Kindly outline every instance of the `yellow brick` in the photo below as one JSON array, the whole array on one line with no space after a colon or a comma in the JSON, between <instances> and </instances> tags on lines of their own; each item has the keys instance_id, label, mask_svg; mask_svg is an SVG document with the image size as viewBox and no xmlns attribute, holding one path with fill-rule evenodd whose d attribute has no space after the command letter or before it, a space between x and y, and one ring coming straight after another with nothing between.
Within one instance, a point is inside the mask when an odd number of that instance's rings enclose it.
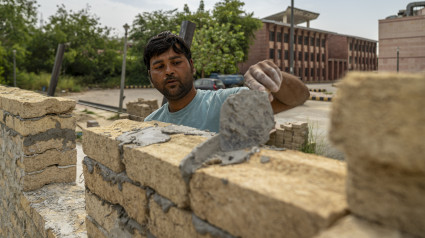
<instances>
[{"instance_id":1,"label":"yellow brick","mask_svg":"<svg viewBox=\"0 0 425 238\"><path fill-rule=\"evenodd\" d=\"M21 185L24 191L29 191L37 189L42 187L47 184L54 183L70 183L75 182L76 176L76 166L67 166L63 167L55 166L49 166L43 170L26 174L22 177L21 181Z\"/></svg>"},{"instance_id":2,"label":"yellow brick","mask_svg":"<svg viewBox=\"0 0 425 238\"><path fill-rule=\"evenodd\" d=\"M331 224L346 213L347 207L345 193L345 163L321 157L294 151L273 151L264 149L257 153L247 162L242 164L227 166L212 166L198 170L194 175L190 183L190 204L194 213L202 219L236 236L245 237L282 237L282 233L287 237L310 237ZM262 155L270 158L269 163L260 163Z\"/></svg>"}]
</instances>

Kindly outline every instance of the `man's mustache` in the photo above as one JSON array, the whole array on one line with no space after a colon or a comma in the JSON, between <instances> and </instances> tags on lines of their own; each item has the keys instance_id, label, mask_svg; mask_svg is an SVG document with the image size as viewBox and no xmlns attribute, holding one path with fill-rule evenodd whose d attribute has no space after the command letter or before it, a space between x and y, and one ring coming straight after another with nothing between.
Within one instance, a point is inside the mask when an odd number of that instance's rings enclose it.
<instances>
[{"instance_id":1,"label":"man's mustache","mask_svg":"<svg viewBox=\"0 0 425 238\"><path fill-rule=\"evenodd\" d=\"M171 80L176 80L178 79L174 76L168 76L164 79L166 83Z\"/></svg>"}]
</instances>

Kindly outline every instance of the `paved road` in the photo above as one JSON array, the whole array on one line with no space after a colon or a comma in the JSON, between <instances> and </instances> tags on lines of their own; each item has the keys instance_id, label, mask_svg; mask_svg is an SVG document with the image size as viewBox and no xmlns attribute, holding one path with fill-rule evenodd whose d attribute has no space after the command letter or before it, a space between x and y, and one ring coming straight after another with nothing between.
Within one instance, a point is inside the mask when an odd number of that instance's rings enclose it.
<instances>
[{"instance_id":1,"label":"paved road","mask_svg":"<svg viewBox=\"0 0 425 238\"><path fill-rule=\"evenodd\" d=\"M275 120L279 123L299 121L303 121L308 122L312 129L315 140L318 145L319 153L325 156L338 159L343 159L342 153L335 149L328 141L329 119L329 115L332 103L330 102L314 101L308 100L305 104L296 108L275 115ZM100 103L113 106L118 106L120 89L108 89L106 90L94 90L81 93L75 93L64 96L65 97L77 100L81 99L87 101ZM126 89L124 92L125 98L124 103L124 107L127 102L135 101L139 98L143 98L149 100L156 99L160 103L162 100L162 95L155 89ZM307 86L310 88L325 88L329 92L335 92L337 89L330 84L313 84Z\"/></svg>"}]
</instances>

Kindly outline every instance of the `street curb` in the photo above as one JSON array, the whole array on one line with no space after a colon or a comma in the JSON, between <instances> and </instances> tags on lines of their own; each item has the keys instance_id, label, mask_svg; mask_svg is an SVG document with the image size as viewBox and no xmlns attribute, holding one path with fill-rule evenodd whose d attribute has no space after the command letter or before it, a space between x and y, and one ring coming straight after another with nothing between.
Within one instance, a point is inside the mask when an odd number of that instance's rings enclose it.
<instances>
[{"instance_id":1,"label":"street curb","mask_svg":"<svg viewBox=\"0 0 425 238\"><path fill-rule=\"evenodd\" d=\"M133 89L148 88L154 88L150 85L127 85L126 84L125 89Z\"/></svg>"},{"instance_id":2,"label":"street curb","mask_svg":"<svg viewBox=\"0 0 425 238\"><path fill-rule=\"evenodd\" d=\"M332 97L327 97L319 96L321 97L317 96L310 96L309 100L322 101L332 101Z\"/></svg>"},{"instance_id":3,"label":"street curb","mask_svg":"<svg viewBox=\"0 0 425 238\"><path fill-rule=\"evenodd\" d=\"M309 91L314 92L325 92L328 90L324 89L309 89Z\"/></svg>"}]
</instances>

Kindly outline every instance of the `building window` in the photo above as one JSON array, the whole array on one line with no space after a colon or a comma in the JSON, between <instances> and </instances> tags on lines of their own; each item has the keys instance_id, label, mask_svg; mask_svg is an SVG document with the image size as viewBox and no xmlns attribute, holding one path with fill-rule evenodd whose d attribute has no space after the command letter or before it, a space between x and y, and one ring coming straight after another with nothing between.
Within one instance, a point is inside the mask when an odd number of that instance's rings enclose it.
<instances>
[{"instance_id":1,"label":"building window","mask_svg":"<svg viewBox=\"0 0 425 238\"><path fill-rule=\"evenodd\" d=\"M321 78L320 77L320 69L318 67L317 72L317 77Z\"/></svg>"},{"instance_id":2,"label":"building window","mask_svg":"<svg viewBox=\"0 0 425 238\"><path fill-rule=\"evenodd\" d=\"M314 72L315 73L313 68L311 68L311 76L314 77L315 76Z\"/></svg>"},{"instance_id":3,"label":"building window","mask_svg":"<svg viewBox=\"0 0 425 238\"><path fill-rule=\"evenodd\" d=\"M298 60L302 60L302 52L298 52Z\"/></svg>"},{"instance_id":4,"label":"building window","mask_svg":"<svg viewBox=\"0 0 425 238\"><path fill-rule=\"evenodd\" d=\"M309 56L308 52L305 52L304 55L304 60L307 61L309 60L308 56Z\"/></svg>"},{"instance_id":5,"label":"building window","mask_svg":"<svg viewBox=\"0 0 425 238\"><path fill-rule=\"evenodd\" d=\"M282 34L283 33L279 32L277 34L277 42L282 42Z\"/></svg>"},{"instance_id":6,"label":"building window","mask_svg":"<svg viewBox=\"0 0 425 238\"><path fill-rule=\"evenodd\" d=\"M309 69L307 68L305 68L305 76L308 77L309 75Z\"/></svg>"},{"instance_id":7,"label":"building window","mask_svg":"<svg viewBox=\"0 0 425 238\"><path fill-rule=\"evenodd\" d=\"M319 61L320 61L320 56L319 52L316 56L316 60Z\"/></svg>"},{"instance_id":8,"label":"building window","mask_svg":"<svg viewBox=\"0 0 425 238\"><path fill-rule=\"evenodd\" d=\"M310 53L310 60L313 61L314 61L315 57L314 58L314 53Z\"/></svg>"},{"instance_id":9,"label":"building window","mask_svg":"<svg viewBox=\"0 0 425 238\"><path fill-rule=\"evenodd\" d=\"M349 63L352 64L352 56L350 56L349 59Z\"/></svg>"},{"instance_id":10,"label":"building window","mask_svg":"<svg viewBox=\"0 0 425 238\"><path fill-rule=\"evenodd\" d=\"M298 44L302 44L303 40L303 36L298 36Z\"/></svg>"},{"instance_id":11,"label":"building window","mask_svg":"<svg viewBox=\"0 0 425 238\"><path fill-rule=\"evenodd\" d=\"M325 47L325 39L322 39L321 42L322 43L322 47Z\"/></svg>"},{"instance_id":12,"label":"building window","mask_svg":"<svg viewBox=\"0 0 425 238\"><path fill-rule=\"evenodd\" d=\"M288 50L285 50L285 60L289 60L289 54Z\"/></svg>"},{"instance_id":13,"label":"building window","mask_svg":"<svg viewBox=\"0 0 425 238\"><path fill-rule=\"evenodd\" d=\"M310 45L312 46L316 45L314 43L314 38L310 38Z\"/></svg>"},{"instance_id":14,"label":"building window","mask_svg":"<svg viewBox=\"0 0 425 238\"><path fill-rule=\"evenodd\" d=\"M319 47L320 47L320 39L318 37L316 40L316 46Z\"/></svg>"},{"instance_id":15,"label":"building window","mask_svg":"<svg viewBox=\"0 0 425 238\"><path fill-rule=\"evenodd\" d=\"M325 77L325 69L323 69L322 72L322 76Z\"/></svg>"},{"instance_id":16,"label":"building window","mask_svg":"<svg viewBox=\"0 0 425 238\"><path fill-rule=\"evenodd\" d=\"M269 51L270 59L274 59L274 49L270 49Z\"/></svg>"},{"instance_id":17,"label":"building window","mask_svg":"<svg viewBox=\"0 0 425 238\"><path fill-rule=\"evenodd\" d=\"M275 39L275 32L274 31L270 31L269 34L269 41L274 41Z\"/></svg>"},{"instance_id":18,"label":"building window","mask_svg":"<svg viewBox=\"0 0 425 238\"><path fill-rule=\"evenodd\" d=\"M322 54L322 60L324 63L325 59L325 54Z\"/></svg>"},{"instance_id":19,"label":"building window","mask_svg":"<svg viewBox=\"0 0 425 238\"><path fill-rule=\"evenodd\" d=\"M276 51L278 52L278 59L281 59L281 55L282 51L280 50Z\"/></svg>"},{"instance_id":20,"label":"building window","mask_svg":"<svg viewBox=\"0 0 425 238\"><path fill-rule=\"evenodd\" d=\"M353 49L353 43L351 42L349 47L351 52Z\"/></svg>"},{"instance_id":21,"label":"building window","mask_svg":"<svg viewBox=\"0 0 425 238\"><path fill-rule=\"evenodd\" d=\"M304 39L304 45L308 45L309 41L309 37L307 36L305 36Z\"/></svg>"},{"instance_id":22,"label":"building window","mask_svg":"<svg viewBox=\"0 0 425 238\"><path fill-rule=\"evenodd\" d=\"M289 42L289 34L288 33L284 33L284 42L287 43Z\"/></svg>"}]
</instances>

